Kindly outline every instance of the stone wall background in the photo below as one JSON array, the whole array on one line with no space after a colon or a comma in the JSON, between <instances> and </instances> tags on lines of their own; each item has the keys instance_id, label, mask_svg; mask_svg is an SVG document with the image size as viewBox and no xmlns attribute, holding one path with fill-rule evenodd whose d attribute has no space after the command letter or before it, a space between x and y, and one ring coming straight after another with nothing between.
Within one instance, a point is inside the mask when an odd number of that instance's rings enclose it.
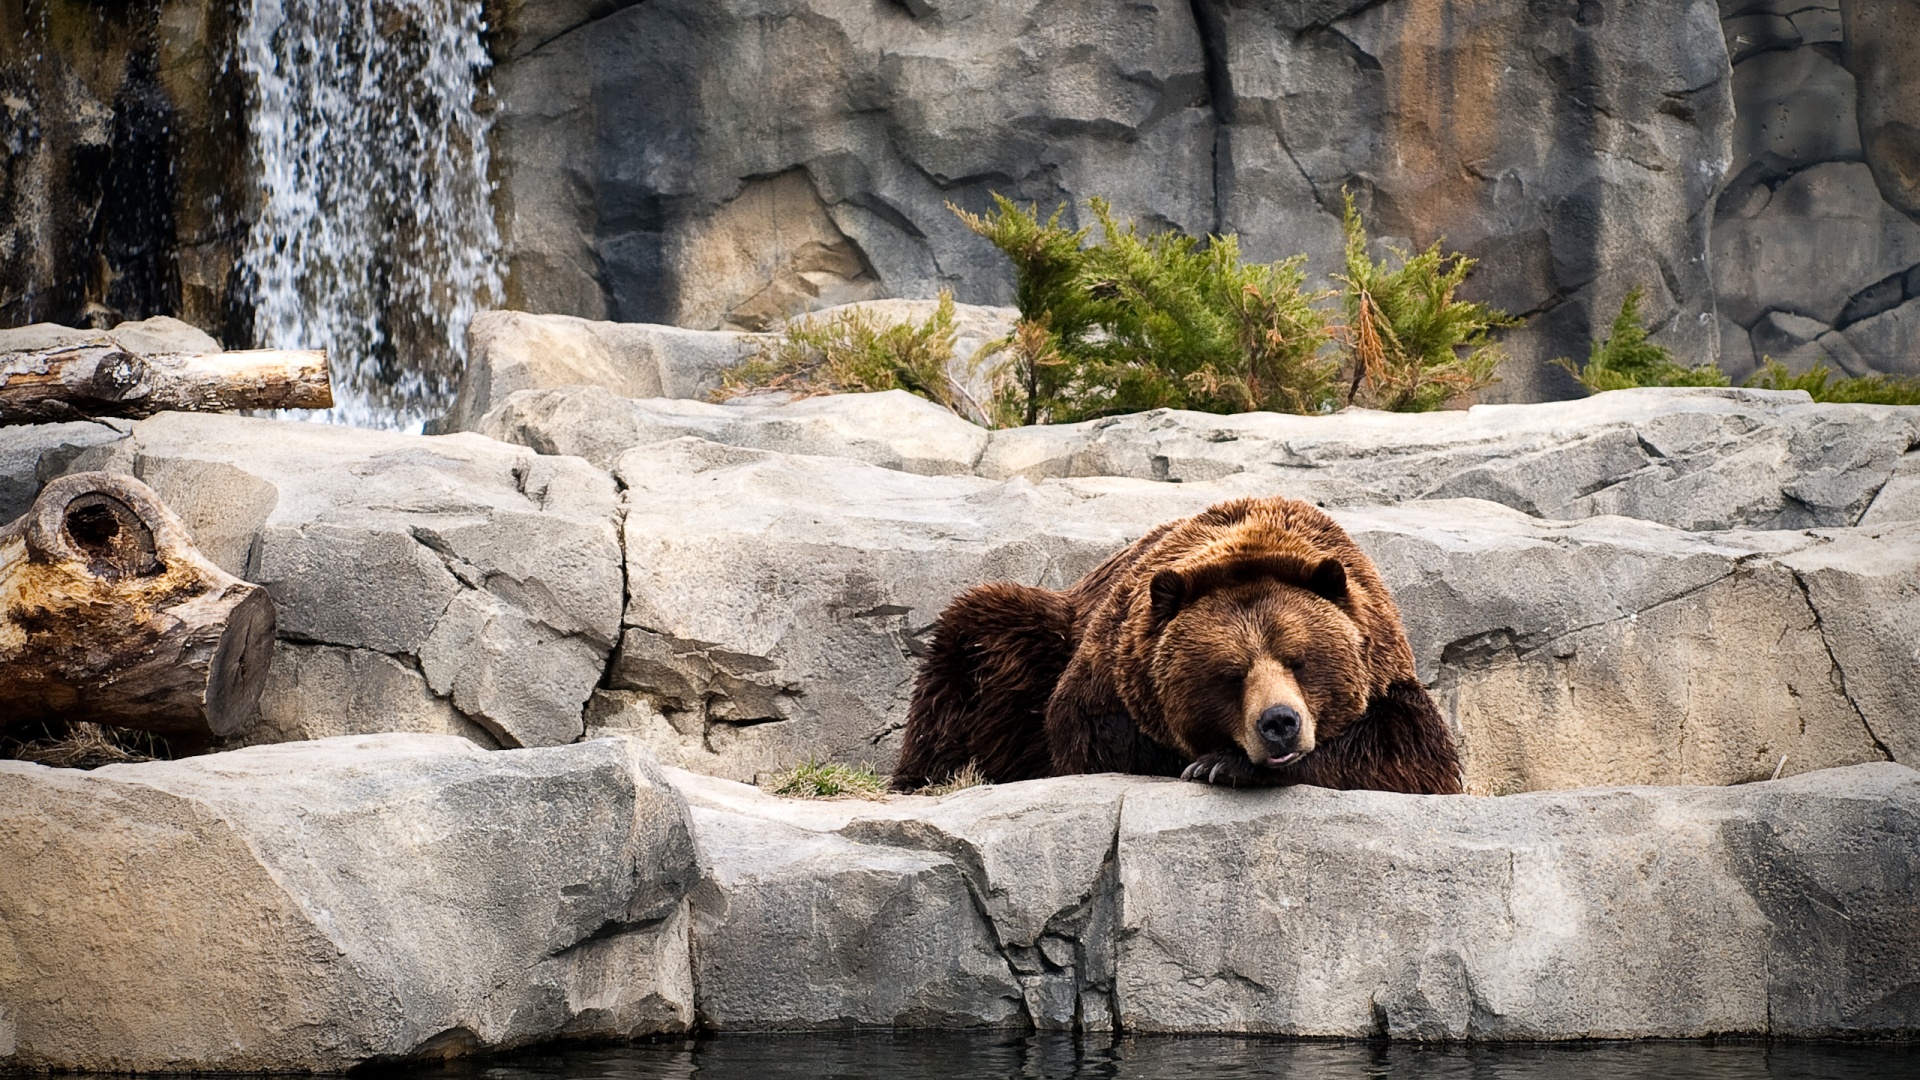
<instances>
[{"instance_id":1,"label":"stone wall background","mask_svg":"<svg viewBox=\"0 0 1920 1080\"><path fill-rule=\"evenodd\" d=\"M240 337L249 323L233 306L237 297L235 259L246 231L245 87L227 63L240 5L229 0L0 0L0 327L43 321L100 328L161 314L179 317L225 339Z\"/></svg>"},{"instance_id":2,"label":"stone wall background","mask_svg":"<svg viewBox=\"0 0 1920 1080\"><path fill-rule=\"evenodd\" d=\"M1906 0L1195 0L1115 6L1076 0L650 0L493 0L490 6L497 214L510 251L509 307L592 318L754 330L798 311L887 295L1004 304L1012 290L1004 260L947 213L946 202L979 209L993 190L1079 215L1097 193L1146 225L1238 233L1254 258L1308 251L1318 274L1335 269L1341 189L1353 191L1376 233L1405 247L1439 239L1482 260L1469 290L1530 320L1507 337L1513 359L1487 400L1537 400L1579 393L1548 358L1582 354L1632 286L1645 288L1660 342L1743 377L1767 354L1800 369L1820 359L1846 372L1920 373L1920 33L1920 10ZM96 324L173 313L239 345L250 322L234 258L246 225L245 89L227 63L239 5L228 0L0 0L0 323Z\"/></svg>"},{"instance_id":3,"label":"stone wall background","mask_svg":"<svg viewBox=\"0 0 1920 1080\"><path fill-rule=\"evenodd\" d=\"M1798 370L1819 360L1855 376L1873 371L1920 375L1920 7L1904 0L1720 0L1736 99L1732 170L1714 209L1714 258L1720 305L1723 367L1739 378L1769 354Z\"/></svg>"}]
</instances>

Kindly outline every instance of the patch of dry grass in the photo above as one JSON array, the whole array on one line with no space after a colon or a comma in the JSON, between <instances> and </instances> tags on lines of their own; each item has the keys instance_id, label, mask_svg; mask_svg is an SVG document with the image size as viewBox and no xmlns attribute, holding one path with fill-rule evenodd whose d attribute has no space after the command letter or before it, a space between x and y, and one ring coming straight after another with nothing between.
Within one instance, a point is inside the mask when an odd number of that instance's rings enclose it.
<instances>
[{"instance_id":1,"label":"patch of dry grass","mask_svg":"<svg viewBox=\"0 0 1920 1080\"><path fill-rule=\"evenodd\" d=\"M28 761L59 768L89 769L110 764L146 761L170 757L165 740L151 733L88 722L61 723L52 722L21 729L0 741L0 757Z\"/></svg>"}]
</instances>

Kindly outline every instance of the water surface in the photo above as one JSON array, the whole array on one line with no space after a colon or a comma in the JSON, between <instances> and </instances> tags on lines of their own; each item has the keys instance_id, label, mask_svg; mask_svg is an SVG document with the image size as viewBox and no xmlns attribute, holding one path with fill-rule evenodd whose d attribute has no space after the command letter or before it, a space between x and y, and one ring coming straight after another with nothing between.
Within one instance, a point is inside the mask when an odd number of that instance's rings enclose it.
<instances>
[{"instance_id":1,"label":"water surface","mask_svg":"<svg viewBox=\"0 0 1920 1080\"><path fill-rule=\"evenodd\" d=\"M1408 1044L1306 1042L1226 1037L1136 1037L1119 1039L991 1034L877 1032L794 1036L726 1036L681 1043L604 1046L533 1051L432 1072L432 1078L458 1074L465 1080L846 1080L969 1080L1099 1078L1150 1080L1165 1078L1296 1078L1300 1080L1745 1080L1896 1080L1920 1076L1920 1046L1879 1044L1658 1042L1426 1047Z\"/></svg>"}]
</instances>

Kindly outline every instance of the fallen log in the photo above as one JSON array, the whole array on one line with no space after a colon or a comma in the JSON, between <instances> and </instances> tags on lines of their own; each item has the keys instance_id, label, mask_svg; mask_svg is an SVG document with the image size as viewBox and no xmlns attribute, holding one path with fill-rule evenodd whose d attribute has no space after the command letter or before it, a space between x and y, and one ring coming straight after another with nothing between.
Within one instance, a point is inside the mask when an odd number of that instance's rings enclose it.
<instances>
[{"instance_id":1,"label":"fallen log","mask_svg":"<svg viewBox=\"0 0 1920 1080\"><path fill-rule=\"evenodd\" d=\"M329 408L333 402L324 350L248 350L217 353L136 353L106 339L87 343L0 354L0 426L99 417L140 419L164 411L225 411L249 409Z\"/></svg>"},{"instance_id":2,"label":"fallen log","mask_svg":"<svg viewBox=\"0 0 1920 1080\"><path fill-rule=\"evenodd\" d=\"M0 529L0 723L54 720L98 722L192 741L230 735L254 720L271 659L276 621L274 604L264 589L228 574L202 556L178 519L147 486L129 476L89 471L49 482L26 514Z\"/></svg>"}]
</instances>

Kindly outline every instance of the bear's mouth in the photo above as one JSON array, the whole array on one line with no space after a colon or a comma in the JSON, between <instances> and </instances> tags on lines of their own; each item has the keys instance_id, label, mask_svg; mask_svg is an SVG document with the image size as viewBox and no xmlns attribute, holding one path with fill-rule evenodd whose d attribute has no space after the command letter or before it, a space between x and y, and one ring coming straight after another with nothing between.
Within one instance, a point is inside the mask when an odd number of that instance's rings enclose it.
<instances>
[{"instance_id":1,"label":"bear's mouth","mask_svg":"<svg viewBox=\"0 0 1920 1080\"><path fill-rule=\"evenodd\" d=\"M1302 757L1302 752L1294 751L1283 756L1275 757L1269 757L1264 763L1265 767L1275 768L1282 767L1294 763Z\"/></svg>"}]
</instances>

